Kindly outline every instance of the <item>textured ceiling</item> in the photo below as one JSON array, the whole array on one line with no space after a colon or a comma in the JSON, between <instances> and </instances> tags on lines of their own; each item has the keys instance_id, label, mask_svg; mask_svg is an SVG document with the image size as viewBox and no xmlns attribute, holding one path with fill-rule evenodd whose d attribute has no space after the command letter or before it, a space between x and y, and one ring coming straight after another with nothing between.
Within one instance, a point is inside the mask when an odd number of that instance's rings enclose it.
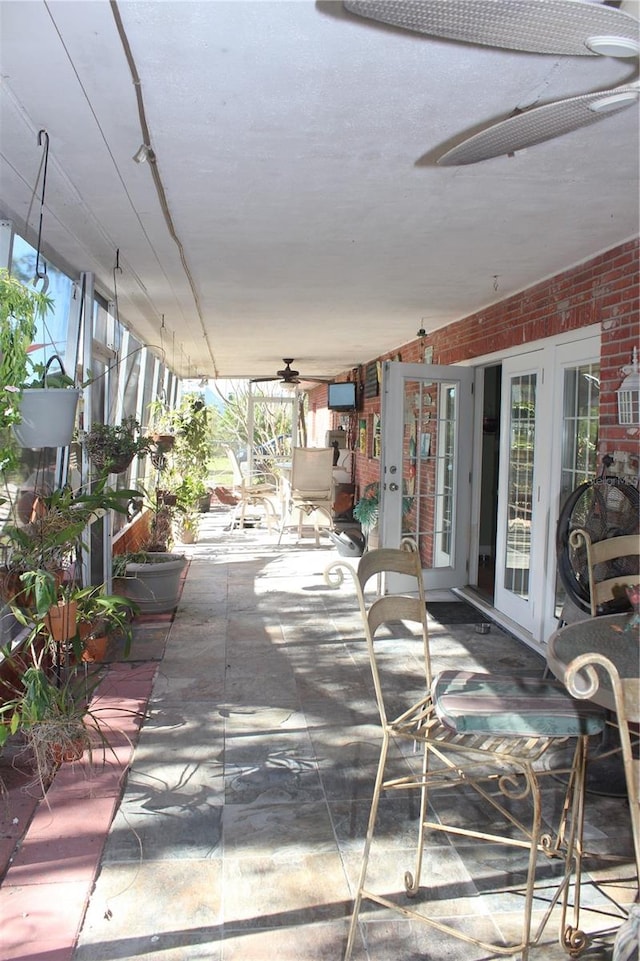
<instances>
[{"instance_id":1,"label":"textured ceiling","mask_svg":"<svg viewBox=\"0 0 640 961\"><path fill-rule=\"evenodd\" d=\"M635 108L519 153L463 167L437 167L435 158L468 135L519 108L622 84L636 77L637 62L517 53L418 36L348 15L339 3L277 0L218 2L8 2L1 3L0 211L34 242L39 219L39 194L34 195L42 154L37 131L47 129L50 147L43 225L43 250L69 267L95 271L98 290L111 299L117 250L122 271L116 274L120 317L144 340L160 347L179 374L230 377L267 375L292 356L303 373L330 376L412 339L419 328L436 329L638 234L638 112ZM131 158L147 135L156 162L137 164ZM131 62L141 83L133 85Z\"/></svg>"}]
</instances>

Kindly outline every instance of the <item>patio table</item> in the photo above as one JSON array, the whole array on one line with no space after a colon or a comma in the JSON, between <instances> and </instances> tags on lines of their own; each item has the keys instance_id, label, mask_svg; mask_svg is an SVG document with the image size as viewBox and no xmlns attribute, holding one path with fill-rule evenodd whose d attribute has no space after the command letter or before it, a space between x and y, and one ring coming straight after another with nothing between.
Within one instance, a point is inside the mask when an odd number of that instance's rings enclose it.
<instances>
[{"instance_id":1,"label":"patio table","mask_svg":"<svg viewBox=\"0 0 640 961\"><path fill-rule=\"evenodd\" d=\"M605 658L612 664L620 678L638 684L640 676L640 633L637 628L625 630L630 621L632 614L616 614L591 618L565 626L552 635L548 642L547 663L553 674L566 684L568 668L576 658L591 655L598 655ZM617 709L611 673L606 666L600 664L595 667L598 680L597 686L587 694L588 683L584 672L576 674L575 689L570 692L578 697L588 697L596 703L615 713ZM636 697L631 708L633 716L629 715L627 707L627 721L640 721L640 700Z\"/></svg>"},{"instance_id":2,"label":"patio table","mask_svg":"<svg viewBox=\"0 0 640 961\"><path fill-rule=\"evenodd\" d=\"M639 786L640 762L637 756L637 733L629 727L640 723L640 632L633 614L619 614L591 618L560 628L548 641L547 662L554 674L561 679L573 696L590 699L616 714L623 762L626 793L628 797L635 851L636 870L640 876L640 809ZM607 793L605 788L599 793Z\"/></svg>"}]
</instances>

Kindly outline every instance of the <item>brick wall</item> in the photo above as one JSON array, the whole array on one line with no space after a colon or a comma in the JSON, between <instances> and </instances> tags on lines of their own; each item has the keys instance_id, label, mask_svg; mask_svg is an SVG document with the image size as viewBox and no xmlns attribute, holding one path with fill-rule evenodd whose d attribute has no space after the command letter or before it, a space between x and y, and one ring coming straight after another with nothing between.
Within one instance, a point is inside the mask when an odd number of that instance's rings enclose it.
<instances>
[{"instance_id":1,"label":"brick wall","mask_svg":"<svg viewBox=\"0 0 640 961\"><path fill-rule=\"evenodd\" d=\"M431 334L423 340L413 340L397 350L365 362L399 357L404 363L422 362L425 347L433 346L433 364L449 365L595 324L601 325L599 461L604 453L619 450L638 455L640 434L638 428L620 427L617 422L617 390L624 376L620 369L631 362L633 347L640 344L640 244L637 238ZM354 436L356 484L361 489L371 481L379 479L379 461L370 457L370 439L366 456L358 452L357 425L360 420L367 420L367 431L371 431L372 415L380 410L380 396L363 401L362 410L353 416L356 426L350 429ZM350 379L359 372L350 372L341 379ZM334 426L338 426L340 419L334 414ZM363 366L358 375L365 378ZM317 392L312 392L311 405ZM321 403L317 395L315 405Z\"/></svg>"}]
</instances>

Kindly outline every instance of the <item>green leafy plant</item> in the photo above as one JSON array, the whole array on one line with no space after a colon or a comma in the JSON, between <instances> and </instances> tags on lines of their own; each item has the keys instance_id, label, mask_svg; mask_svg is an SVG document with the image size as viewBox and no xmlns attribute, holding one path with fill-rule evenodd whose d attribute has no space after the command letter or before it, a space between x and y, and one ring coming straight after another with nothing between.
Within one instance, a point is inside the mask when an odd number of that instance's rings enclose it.
<instances>
[{"instance_id":1,"label":"green leafy plant","mask_svg":"<svg viewBox=\"0 0 640 961\"><path fill-rule=\"evenodd\" d=\"M127 577L127 566L130 564L161 564L174 559L178 555L162 552L139 550L140 551L124 552L113 556L113 577Z\"/></svg>"},{"instance_id":2,"label":"green leafy plant","mask_svg":"<svg viewBox=\"0 0 640 961\"><path fill-rule=\"evenodd\" d=\"M109 488L104 478L96 483L92 490L75 492L66 488L41 497L37 514L30 522L22 526L9 525L4 528L0 540L7 556L6 564L2 570L2 593L5 601L10 602L27 586L37 587L42 591L50 590L51 585L48 575L54 577L76 559L83 549L83 539L87 526L110 509L124 513L131 498L140 495L136 490L117 490ZM29 572L49 572L28 575L32 585L23 583L22 576Z\"/></svg>"},{"instance_id":3,"label":"green leafy plant","mask_svg":"<svg viewBox=\"0 0 640 961\"><path fill-rule=\"evenodd\" d=\"M115 594L106 594L104 585L85 587L74 594L77 605L77 613L80 647L86 648L87 643L99 637L120 634L125 638L124 656L128 657L133 639L132 620L139 609L137 604L128 598ZM78 652L82 658L85 651Z\"/></svg>"},{"instance_id":4,"label":"green leafy plant","mask_svg":"<svg viewBox=\"0 0 640 961\"><path fill-rule=\"evenodd\" d=\"M363 529L369 530L377 524L379 515L380 487L379 482L373 482L366 485L360 498L353 508L353 515L355 519L359 521ZM404 495L402 501L402 517L406 516L410 512L414 498L408 495Z\"/></svg>"},{"instance_id":5,"label":"green leafy plant","mask_svg":"<svg viewBox=\"0 0 640 961\"><path fill-rule=\"evenodd\" d=\"M100 749L103 759L110 748L107 725L100 721L98 704L92 698L101 678L97 672L89 677L72 670L65 678L51 678L41 663L35 663L21 672L20 686L13 697L0 706L0 747L12 735L20 732L24 739L26 752L31 754L35 763L36 774L34 781L44 792L60 763L80 760L88 751L88 762L93 765L96 748Z\"/></svg>"},{"instance_id":6,"label":"green leafy plant","mask_svg":"<svg viewBox=\"0 0 640 961\"><path fill-rule=\"evenodd\" d=\"M29 367L28 355L35 335L37 320L44 317L53 307L53 300L43 293L29 288L3 268L0 272L0 428L4 436L0 436L0 471L16 467L17 459L15 450L10 441L10 426L20 422L19 398L26 380Z\"/></svg>"},{"instance_id":7,"label":"green leafy plant","mask_svg":"<svg viewBox=\"0 0 640 961\"><path fill-rule=\"evenodd\" d=\"M85 438L85 445L89 456L95 466L104 473L117 473L125 469L130 463L134 456L143 457L153 449L153 443L150 438L141 435L141 426L134 416L129 416L124 418L120 425L114 425L94 423Z\"/></svg>"},{"instance_id":8,"label":"green leafy plant","mask_svg":"<svg viewBox=\"0 0 640 961\"><path fill-rule=\"evenodd\" d=\"M45 362L34 363L27 359L27 373L24 387L30 389L43 389L48 388L59 389L76 387L73 378L66 374L61 358L55 353ZM59 370L51 370L51 365L55 360L59 366Z\"/></svg>"}]
</instances>

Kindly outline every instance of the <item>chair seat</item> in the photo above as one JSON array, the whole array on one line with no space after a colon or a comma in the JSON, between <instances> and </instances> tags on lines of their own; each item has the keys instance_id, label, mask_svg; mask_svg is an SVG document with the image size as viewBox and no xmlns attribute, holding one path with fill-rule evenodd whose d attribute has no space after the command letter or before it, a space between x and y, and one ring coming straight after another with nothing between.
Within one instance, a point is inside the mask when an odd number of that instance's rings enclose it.
<instances>
[{"instance_id":1,"label":"chair seat","mask_svg":"<svg viewBox=\"0 0 640 961\"><path fill-rule=\"evenodd\" d=\"M559 681L530 677L517 677L451 670L440 673L433 679L431 692L435 710L440 722L455 732L541 737L570 737L600 734L605 726L605 711L591 702L572 698Z\"/></svg>"}]
</instances>

